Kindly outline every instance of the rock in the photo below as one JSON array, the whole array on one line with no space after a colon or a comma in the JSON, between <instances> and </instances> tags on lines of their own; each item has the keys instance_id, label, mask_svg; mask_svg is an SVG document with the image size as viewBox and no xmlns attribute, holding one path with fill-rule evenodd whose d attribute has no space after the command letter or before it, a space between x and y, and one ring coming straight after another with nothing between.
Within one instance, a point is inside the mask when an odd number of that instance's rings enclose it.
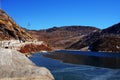
<instances>
[{"instance_id":1,"label":"rock","mask_svg":"<svg viewBox=\"0 0 120 80\"><path fill-rule=\"evenodd\" d=\"M27 55L30 55L36 53L44 51L52 51L53 49L45 44L45 43L38 44L34 43L30 43L32 44L28 44L21 46L19 50L17 51L21 51L19 52L23 53Z\"/></svg>"},{"instance_id":2,"label":"rock","mask_svg":"<svg viewBox=\"0 0 120 80\"><path fill-rule=\"evenodd\" d=\"M54 80L53 76L52 75L49 70L43 67L38 67L33 63L23 54L22 54L19 52L15 50L7 49L2 49L1 47L0 52L0 80Z\"/></svg>"}]
</instances>

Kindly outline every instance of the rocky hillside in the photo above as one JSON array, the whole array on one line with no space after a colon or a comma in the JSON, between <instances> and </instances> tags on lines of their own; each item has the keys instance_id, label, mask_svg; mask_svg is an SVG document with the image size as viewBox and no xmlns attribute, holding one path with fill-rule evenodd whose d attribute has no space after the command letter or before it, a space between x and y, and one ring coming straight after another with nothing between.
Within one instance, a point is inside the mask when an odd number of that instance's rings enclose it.
<instances>
[{"instance_id":1,"label":"rocky hillside","mask_svg":"<svg viewBox=\"0 0 120 80\"><path fill-rule=\"evenodd\" d=\"M75 43L66 48L67 49L77 49L88 50L89 45L90 45L96 41L100 36L100 31L95 31L97 32L94 32L86 36L81 40L82 39L79 40Z\"/></svg>"},{"instance_id":2,"label":"rocky hillside","mask_svg":"<svg viewBox=\"0 0 120 80\"><path fill-rule=\"evenodd\" d=\"M16 39L25 41L26 40L32 39L32 37L22 28L18 25L16 23L7 13L0 9L0 33L1 37L0 35L0 40L5 40Z\"/></svg>"},{"instance_id":3,"label":"rocky hillside","mask_svg":"<svg viewBox=\"0 0 120 80\"><path fill-rule=\"evenodd\" d=\"M108 34L109 36L109 34L113 35L111 34L116 35L120 35L120 23L119 23L117 24L116 24L112 26L102 30L102 34Z\"/></svg>"},{"instance_id":4,"label":"rocky hillside","mask_svg":"<svg viewBox=\"0 0 120 80\"><path fill-rule=\"evenodd\" d=\"M96 41L90 45L89 49L92 51L99 51L112 52L120 52L120 37L102 37L98 39Z\"/></svg>"},{"instance_id":5,"label":"rocky hillside","mask_svg":"<svg viewBox=\"0 0 120 80\"><path fill-rule=\"evenodd\" d=\"M74 43L81 39L82 41L83 37L84 37L89 34L91 34L91 33L99 30L98 28L87 26L64 26L62 27L54 27L49 29L43 30L37 30L39 31L35 30L29 30L29 33L38 39L44 41L51 46L57 49L64 49Z\"/></svg>"},{"instance_id":6,"label":"rocky hillside","mask_svg":"<svg viewBox=\"0 0 120 80\"><path fill-rule=\"evenodd\" d=\"M81 41L81 40L70 46L69 49L81 49L86 47L90 49L88 50L95 51L99 51L114 52L120 52L120 44L119 46L120 42L119 43L120 39L120 23L116 24L112 26L102 30L103 31L98 31L91 34L87 36L82 40L84 41Z\"/></svg>"},{"instance_id":7,"label":"rocky hillside","mask_svg":"<svg viewBox=\"0 0 120 80\"><path fill-rule=\"evenodd\" d=\"M51 48L47 46L46 46L45 42L43 46L43 44L36 44L38 43L35 38L30 35L26 30L18 25L7 13L0 9L0 42L1 40L0 45L0 49L1 47L4 48L13 48L17 50L19 49L16 49L21 47L22 48L18 50L25 53L25 48L27 52L27 53L38 52L42 51L42 49L46 51L51 50ZM29 50L26 47L27 46L28 48L28 45L30 45ZM24 42L25 43L20 43L20 42ZM31 45L32 42L34 45ZM25 47L23 47L24 45Z\"/></svg>"},{"instance_id":8,"label":"rocky hillside","mask_svg":"<svg viewBox=\"0 0 120 80\"><path fill-rule=\"evenodd\" d=\"M95 51L99 51L114 52L120 52L120 23L116 24L112 26L102 30L100 33L100 37L92 44L90 46L90 50Z\"/></svg>"}]
</instances>

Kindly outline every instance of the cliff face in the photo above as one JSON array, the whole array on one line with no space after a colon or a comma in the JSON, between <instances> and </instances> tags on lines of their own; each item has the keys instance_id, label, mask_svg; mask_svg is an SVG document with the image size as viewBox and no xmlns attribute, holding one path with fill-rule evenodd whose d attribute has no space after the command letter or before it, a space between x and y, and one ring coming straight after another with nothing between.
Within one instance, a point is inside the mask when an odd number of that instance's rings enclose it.
<instances>
[{"instance_id":1,"label":"cliff face","mask_svg":"<svg viewBox=\"0 0 120 80\"><path fill-rule=\"evenodd\" d=\"M49 29L43 30L38 30L40 31L35 30L31 30L31 32L29 29L29 33L34 36L39 40L42 41L40 40L44 41L49 45L55 48L56 49L64 49L69 46L76 42L80 39L82 40L84 37L85 36L95 31L99 30L98 28L87 26L65 26L61 27L54 27Z\"/></svg>"},{"instance_id":2,"label":"cliff face","mask_svg":"<svg viewBox=\"0 0 120 80\"><path fill-rule=\"evenodd\" d=\"M112 26L102 30L103 31L98 31L91 34L87 36L81 41L81 40L70 46L69 49L81 49L87 47L90 49L88 50L95 51L99 51L114 52L120 52L120 44L119 46L120 42L119 44L120 38L120 23L116 24Z\"/></svg>"},{"instance_id":3,"label":"cliff face","mask_svg":"<svg viewBox=\"0 0 120 80\"><path fill-rule=\"evenodd\" d=\"M32 37L22 28L18 25L16 23L7 13L0 9L0 33L1 37L0 35L0 40L7 40L14 39L27 40L32 39Z\"/></svg>"}]
</instances>

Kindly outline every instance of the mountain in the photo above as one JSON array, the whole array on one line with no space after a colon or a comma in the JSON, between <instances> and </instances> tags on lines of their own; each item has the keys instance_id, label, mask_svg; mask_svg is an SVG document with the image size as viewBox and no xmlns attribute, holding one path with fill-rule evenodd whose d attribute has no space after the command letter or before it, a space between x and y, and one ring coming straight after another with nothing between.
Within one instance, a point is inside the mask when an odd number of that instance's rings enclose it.
<instances>
[{"instance_id":1,"label":"mountain","mask_svg":"<svg viewBox=\"0 0 120 80\"><path fill-rule=\"evenodd\" d=\"M111 34L116 35L120 35L120 23L118 23L112 26L102 30L102 33L105 34Z\"/></svg>"},{"instance_id":2,"label":"mountain","mask_svg":"<svg viewBox=\"0 0 120 80\"><path fill-rule=\"evenodd\" d=\"M93 51L98 51L113 52L120 52L120 23L116 24L112 26L102 30L100 34L99 40L98 38L94 43L90 45L90 50Z\"/></svg>"},{"instance_id":3,"label":"mountain","mask_svg":"<svg viewBox=\"0 0 120 80\"><path fill-rule=\"evenodd\" d=\"M65 49L75 49L88 50L89 45L90 45L96 41L98 38L99 40L100 34L100 30L95 32L94 32L86 36L81 40L82 39L79 40L75 43L71 45L67 48Z\"/></svg>"},{"instance_id":4,"label":"mountain","mask_svg":"<svg viewBox=\"0 0 120 80\"><path fill-rule=\"evenodd\" d=\"M68 49L81 49L87 47L87 50L95 51L99 51L112 52L120 52L120 41L119 43L120 39L120 23L116 24L100 31L97 31L85 37L82 41L80 40L72 45L71 46L70 45Z\"/></svg>"},{"instance_id":5,"label":"mountain","mask_svg":"<svg viewBox=\"0 0 120 80\"><path fill-rule=\"evenodd\" d=\"M13 39L26 40L32 39L34 37L30 36L30 34L26 31L24 30L26 29L24 29L17 24L16 23L8 14L1 9L0 10L0 33L1 37L0 35L0 40L8 40Z\"/></svg>"},{"instance_id":6,"label":"mountain","mask_svg":"<svg viewBox=\"0 0 120 80\"><path fill-rule=\"evenodd\" d=\"M97 40L92 44L91 44L89 49L92 51L99 51L112 52L120 52L120 37L114 37L109 36L105 37L102 37Z\"/></svg>"},{"instance_id":7,"label":"mountain","mask_svg":"<svg viewBox=\"0 0 120 80\"><path fill-rule=\"evenodd\" d=\"M43 30L37 30L39 31L35 30L28 30L31 35L35 37L39 40L45 41L45 42L51 46L56 49L64 49L74 43L78 41L78 40L82 40L83 38L89 34L92 34L90 33L95 32L99 30L98 28L87 26L64 26L60 27L54 27L49 29Z\"/></svg>"}]
</instances>

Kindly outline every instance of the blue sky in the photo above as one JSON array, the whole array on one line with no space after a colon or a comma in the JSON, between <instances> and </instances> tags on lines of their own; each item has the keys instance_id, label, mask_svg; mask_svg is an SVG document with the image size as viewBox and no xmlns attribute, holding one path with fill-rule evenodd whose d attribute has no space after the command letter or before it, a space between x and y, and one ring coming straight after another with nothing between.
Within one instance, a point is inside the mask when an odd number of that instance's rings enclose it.
<instances>
[{"instance_id":1,"label":"blue sky","mask_svg":"<svg viewBox=\"0 0 120 80\"><path fill-rule=\"evenodd\" d=\"M31 29L46 29L55 26L63 26L76 25L93 26L97 27L102 29L110 26L119 22L120 22L120 0L2 0L2 7L20 26ZM30 26L27 25L30 24Z\"/></svg>"}]
</instances>

